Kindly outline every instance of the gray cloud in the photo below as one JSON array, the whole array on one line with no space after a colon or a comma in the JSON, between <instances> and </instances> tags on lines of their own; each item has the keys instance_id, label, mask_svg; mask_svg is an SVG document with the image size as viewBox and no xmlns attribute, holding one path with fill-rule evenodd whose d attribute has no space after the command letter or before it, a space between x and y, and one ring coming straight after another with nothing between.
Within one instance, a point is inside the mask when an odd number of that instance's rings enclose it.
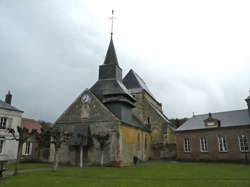
<instances>
[{"instance_id":1,"label":"gray cloud","mask_svg":"<svg viewBox=\"0 0 250 187\"><path fill-rule=\"evenodd\" d=\"M38 1L28 0L22 1L6 0L0 2L0 63L1 67L0 80L0 94L4 100L4 94L10 89L13 94L13 104L26 112L23 116L50 121L54 121L81 91L92 86L98 78L98 67L103 61L107 48L109 37L105 35L106 31L98 23L86 3L79 1ZM228 68L227 66L220 68L221 72L213 72L212 65L216 69L216 64L204 64L204 66L195 64L183 64L181 57L168 58L171 54L162 54L162 51L154 46L146 46L142 42L140 51L131 50L133 43L127 46L117 36L115 43L120 64L123 69L124 75L131 67L143 78L156 98L163 103L166 114L170 117L190 117L192 112L201 113L247 108L244 102L249 86L250 78L249 73L250 65L249 58L237 68ZM73 13L81 11L81 24L79 24ZM148 58L149 54L143 50L152 50L156 60ZM187 52L175 51L175 48L168 47L172 53L187 54ZM155 55L160 50L161 54L159 58ZM131 39L130 42L139 42ZM199 69L195 69L196 65Z\"/></svg>"}]
</instances>

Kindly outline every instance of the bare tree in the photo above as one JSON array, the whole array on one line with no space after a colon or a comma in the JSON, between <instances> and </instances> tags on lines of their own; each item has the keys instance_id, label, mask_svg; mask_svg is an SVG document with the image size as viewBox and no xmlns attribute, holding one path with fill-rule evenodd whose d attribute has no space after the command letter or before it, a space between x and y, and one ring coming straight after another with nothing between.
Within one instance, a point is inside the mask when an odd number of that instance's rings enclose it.
<instances>
[{"instance_id":1,"label":"bare tree","mask_svg":"<svg viewBox=\"0 0 250 187\"><path fill-rule=\"evenodd\" d=\"M52 128L50 128L49 131L51 138L51 143L54 144L55 148L54 160L53 169L55 172L58 168L58 151L60 148L62 144L67 142L71 134L66 132L64 132L62 128L54 127Z\"/></svg>"},{"instance_id":2,"label":"bare tree","mask_svg":"<svg viewBox=\"0 0 250 187\"><path fill-rule=\"evenodd\" d=\"M18 126L17 129L17 131L19 135L17 138L16 133L14 129L10 128L6 129L8 130L8 133L12 134L14 140L18 141L18 146L16 162L15 166L14 175L17 175L18 173L18 169L21 157L22 149L24 143L31 137L36 133L36 130L32 130L30 133L29 130L26 128L22 128Z\"/></svg>"},{"instance_id":3,"label":"bare tree","mask_svg":"<svg viewBox=\"0 0 250 187\"><path fill-rule=\"evenodd\" d=\"M109 134L103 135L98 134L94 134L93 137L99 142L99 146L101 153L101 158L100 163L101 167L103 167L104 159L104 150L106 146L110 144L109 140L108 142L109 138Z\"/></svg>"}]
</instances>

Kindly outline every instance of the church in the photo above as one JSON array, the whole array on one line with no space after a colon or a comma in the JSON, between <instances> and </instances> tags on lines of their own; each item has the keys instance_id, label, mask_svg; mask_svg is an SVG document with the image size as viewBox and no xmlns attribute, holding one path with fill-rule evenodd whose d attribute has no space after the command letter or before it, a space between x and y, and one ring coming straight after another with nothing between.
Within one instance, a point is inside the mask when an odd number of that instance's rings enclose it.
<instances>
[{"instance_id":1,"label":"church","mask_svg":"<svg viewBox=\"0 0 250 187\"><path fill-rule=\"evenodd\" d=\"M99 66L99 77L96 83L89 89L85 89L59 117L53 125L64 130L63 131L71 133L69 141L62 145L58 153L58 159L60 163L78 166L89 165L100 165L121 167L128 166L151 159L156 159L173 157L175 153L173 149L168 149L168 145L175 145L174 134L174 129L168 119L163 112L161 103L157 101L148 88L144 81L132 68L123 79L122 69L119 65L111 32L111 37L108 49L103 64ZM54 151L52 146L50 156L52 162Z\"/></svg>"}]
</instances>

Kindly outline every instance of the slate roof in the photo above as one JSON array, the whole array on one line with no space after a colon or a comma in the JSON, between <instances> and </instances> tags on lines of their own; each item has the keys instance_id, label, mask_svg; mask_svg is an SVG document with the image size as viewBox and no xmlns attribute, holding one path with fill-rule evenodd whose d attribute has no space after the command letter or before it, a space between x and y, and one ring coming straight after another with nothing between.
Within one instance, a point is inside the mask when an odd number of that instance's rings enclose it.
<instances>
[{"instance_id":1,"label":"slate roof","mask_svg":"<svg viewBox=\"0 0 250 187\"><path fill-rule=\"evenodd\" d=\"M132 100L136 100L134 98L123 84L119 80L111 79L108 80L106 79L102 80L99 80L92 86L90 90L100 99L102 99L104 95L119 95L117 94L125 95L129 96Z\"/></svg>"},{"instance_id":2,"label":"slate roof","mask_svg":"<svg viewBox=\"0 0 250 187\"><path fill-rule=\"evenodd\" d=\"M242 110L228 111L224 112L212 113L212 118L214 118L220 120L220 128L227 127L241 126L250 125L250 117L248 111L248 109L244 109ZM204 124L204 120L208 119L209 115L210 114L204 114L202 115L196 115L187 121L176 130L177 131L197 130L202 129L207 129ZM209 130L211 128L210 126Z\"/></svg>"},{"instance_id":3,"label":"slate roof","mask_svg":"<svg viewBox=\"0 0 250 187\"><path fill-rule=\"evenodd\" d=\"M148 103L151 108L160 116L165 120L165 121L170 123L170 122L163 112L159 111L155 106L150 103Z\"/></svg>"},{"instance_id":4,"label":"slate roof","mask_svg":"<svg viewBox=\"0 0 250 187\"><path fill-rule=\"evenodd\" d=\"M152 110L153 110L162 118L166 121L163 125L162 123L162 133L167 133L167 128L171 128L171 129L175 130L175 129L172 124L168 119L163 112L159 111L155 106L150 103L148 103Z\"/></svg>"},{"instance_id":5,"label":"slate roof","mask_svg":"<svg viewBox=\"0 0 250 187\"><path fill-rule=\"evenodd\" d=\"M11 105L1 100L0 101L0 108L13 111L24 112Z\"/></svg>"},{"instance_id":6,"label":"slate roof","mask_svg":"<svg viewBox=\"0 0 250 187\"><path fill-rule=\"evenodd\" d=\"M136 100L131 94L122 81L122 71L118 64L118 62L114 46L112 36L110 42L105 59L104 64L99 67L99 80L89 89L118 119L126 124L139 128L143 128L143 124L142 124L132 116L132 109Z\"/></svg>"},{"instance_id":7,"label":"slate roof","mask_svg":"<svg viewBox=\"0 0 250 187\"><path fill-rule=\"evenodd\" d=\"M141 92L144 89L146 91L153 97L152 93L151 93L143 79L135 72L131 69L123 79L123 81L124 85L128 88L131 93Z\"/></svg>"},{"instance_id":8,"label":"slate roof","mask_svg":"<svg viewBox=\"0 0 250 187\"><path fill-rule=\"evenodd\" d=\"M109 45L108 50L106 54L105 61L104 59L104 64L114 64L119 66L115 50L112 37L111 38Z\"/></svg>"}]
</instances>

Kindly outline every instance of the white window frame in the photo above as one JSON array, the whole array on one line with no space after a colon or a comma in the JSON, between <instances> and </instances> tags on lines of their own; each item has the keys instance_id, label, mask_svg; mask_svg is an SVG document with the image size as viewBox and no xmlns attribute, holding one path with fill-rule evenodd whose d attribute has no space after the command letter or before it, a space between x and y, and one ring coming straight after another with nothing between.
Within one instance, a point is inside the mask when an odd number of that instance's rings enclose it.
<instances>
[{"instance_id":1,"label":"white window frame","mask_svg":"<svg viewBox=\"0 0 250 187\"><path fill-rule=\"evenodd\" d=\"M200 136L200 151L203 152L208 152L208 144L206 136L202 136L201 138Z\"/></svg>"},{"instance_id":2,"label":"white window frame","mask_svg":"<svg viewBox=\"0 0 250 187\"><path fill-rule=\"evenodd\" d=\"M6 129L7 125L8 118L6 117L2 117L4 116L0 117L0 129Z\"/></svg>"},{"instance_id":3,"label":"white window frame","mask_svg":"<svg viewBox=\"0 0 250 187\"><path fill-rule=\"evenodd\" d=\"M239 137L238 135L239 146L240 152L249 152L249 146L248 139L246 135L240 135Z\"/></svg>"},{"instance_id":4,"label":"white window frame","mask_svg":"<svg viewBox=\"0 0 250 187\"><path fill-rule=\"evenodd\" d=\"M32 142L28 141L23 144L24 145L23 147L24 151L23 149L23 155L31 155L32 153Z\"/></svg>"},{"instance_id":5,"label":"white window frame","mask_svg":"<svg viewBox=\"0 0 250 187\"><path fill-rule=\"evenodd\" d=\"M186 153L191 152L191 148L190 139L188 137L184 137L183 141L184 143L183 144L184 148L183 146L184 150L184 152L188 152Z\"/></svg>"},{"instance_id":6,"label":"white window frame","mask_svg":"<svg viewBox=\"0 0 250 187\"><path fill-rule=\"evenodd\" d=\"M226 136L218 136L218 148L219 152L227 152L228 150L227 149Z\"/></svg>"},{"instance_id":7,"label":"white window frame","mask_svg":"<svg viewBox=\"0 0 250 187\"><path fill-rule=\"evenodd\" d=\"M0 154L4 153L3 152L4 140L1 140L0 138Z\"/></svg>"}]
</instances>

